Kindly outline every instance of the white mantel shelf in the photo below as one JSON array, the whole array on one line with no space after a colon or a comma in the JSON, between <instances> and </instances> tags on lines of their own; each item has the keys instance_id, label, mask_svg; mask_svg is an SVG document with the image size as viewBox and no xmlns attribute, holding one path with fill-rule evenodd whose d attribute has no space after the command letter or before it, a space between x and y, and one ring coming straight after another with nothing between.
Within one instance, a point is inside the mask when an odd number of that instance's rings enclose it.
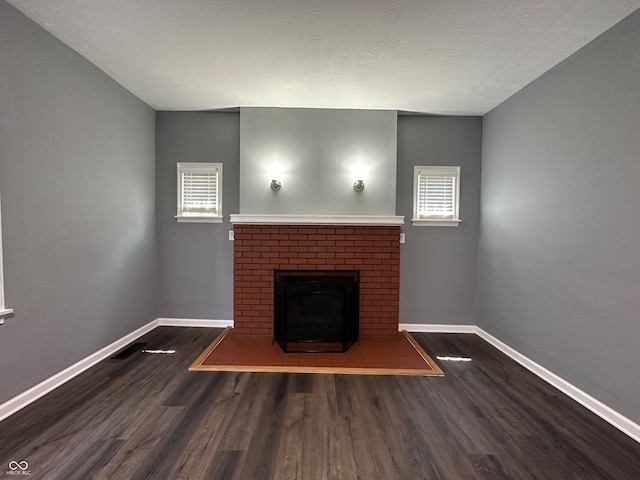
<instances>
[{"instance_id":1,"label":"white mantel shelf","mask_svg":"<svg viewBox=\"0 0 640 480\"><path fill-rule=\"evenodd\" d=\"M374 226L396 226L404 224L404 216L366 215L287 215L265 214L230 214L230 223L235 224L262 225L351 225Z\"/></svg>"}]
</instances>

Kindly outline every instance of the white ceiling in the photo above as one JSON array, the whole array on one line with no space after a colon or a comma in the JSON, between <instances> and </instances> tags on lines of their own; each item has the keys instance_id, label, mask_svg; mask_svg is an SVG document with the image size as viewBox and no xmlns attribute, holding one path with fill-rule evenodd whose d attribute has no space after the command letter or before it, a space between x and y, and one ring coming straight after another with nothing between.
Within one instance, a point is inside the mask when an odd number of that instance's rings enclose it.
<instances>
[{"instance_id":1,"label":"white ceiling","mask_svg":"<svg viewBox=\"0 0 640 480\"><path fill-rule=\"evenodd\" d=\"M439 114L484 114L638 8L640 0L8 0L13 5L157 110L201 110L256 106L387 109Z\"/></svg>"}]
</instances>

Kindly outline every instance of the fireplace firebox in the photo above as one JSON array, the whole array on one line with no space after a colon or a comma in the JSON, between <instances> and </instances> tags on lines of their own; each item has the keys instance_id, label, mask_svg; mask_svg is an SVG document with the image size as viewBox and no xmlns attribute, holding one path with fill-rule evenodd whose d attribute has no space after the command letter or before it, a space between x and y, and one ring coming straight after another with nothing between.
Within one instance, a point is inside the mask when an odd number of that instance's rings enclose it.
<instances>
[{"instance_id":1,"label":"fireplace firebox","mask_svg":"<svg viewBox=\"0 0 640 480\"><path fill-rule=\"evenodd\" d=\"M274 339L285 352L344 352L358 340L359 328L359 271L321 271L275 270L274 275Z\"/></svg>"}]
</instances>

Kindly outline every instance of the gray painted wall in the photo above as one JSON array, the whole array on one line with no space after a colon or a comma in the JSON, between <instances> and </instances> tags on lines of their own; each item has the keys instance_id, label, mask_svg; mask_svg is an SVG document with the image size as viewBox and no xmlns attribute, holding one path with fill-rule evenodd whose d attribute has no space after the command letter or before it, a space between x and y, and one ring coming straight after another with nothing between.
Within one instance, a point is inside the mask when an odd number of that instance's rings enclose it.
<instances>
[{"instance_id":1,"label":"gray painted wall","mask_svg":"<svg viewBox=\"0 0 640 480\"><path fill-rule=\"evenodd\" d=\"M2 195L2 215L6 302L15 312L0 328L0 403L5 401L102 348L155 318L154 112L95 67L58 41L2 0L0 6L0 191Z\"/></svg>"},{"instance_id":2,"label":"gray painted wall","mask_svg":"<svg viewBox=\"0 0 640 480\"><path fill-rule=\"evenodd\" d=\"M640 10L636 12L488 114L483 122L482 213L479 246L479 325L514 348L636 422L640 422L640 346L640 215L640 54Z\"/></svg>"},{"instance_id":3,"label":"gray painted wall","mask_svg":"<svg viewBox=\"0 0 640 480\"><path fill-rule=\"evenodd\" d=\"M475 297L479 204L481 119L474 117L431 117L403 116L398 118L397 215L406 215L407 223L403 228L407 239L401 254L401 323L442 323L475 324ZM237 113L190 112L157 112L157 167L158 295L158 317L194 318L231 320L233 316L233 244L228 239L230 213L239 213L239 177L240 119ZM411 227L413 165L430 164L462 165L461 186L461 215L463 222L460 227ZM174 218L176 211L176 165L178 161L201 162L220 162L224 164L223 204L224 224L178 224Z\"/></svg>"},{"instance_id":4,"label":"gray painted wall","mask_svg":"<svg viewBox=\"0 0 640 480\"><path fill-rule=\"evenodd\" d=\"M228 238L232 226L229 222L229 213L239 213L238 197L239 181L240 113L202 112L157 112L156 143L158 270L158 317L229 320L233 318L233 243ZM208 162L223 163L223 210L224 220L222 224L204 223L177 223L175 218L177 189L176 162Z\"/></svg>"},{"instance_id":5,"label":"gray painted wall","mask_svg":"<svg viewBox=\"0 0 640 480\"><path fill-rule=\"evenodd\" d=\"M480 168L482 121L480 117L454 117L398 116L397 215L405 215L405 224L402 229L406 237L406 242L401 249L400 290L400 323L454 324L476 324L476 281L480 186ZM413 171L415 165L460 165L460 217L462 221L459 227L411 226L413 210Z\"/></svg>"},{"instance_id":6,"label":"gray painted wall","mask_svg":"<svg viewBox=\"0 0 640 480\"><path fill-rule=\"evenodd\" d=\"M241 108L240 213L263 214L318 214L395 215L396 140L397 118L396 111L266 108ZM279 192L271 191L270 182L273 176L279 176L283 186ZM356 193L352 186L355 179L365 180L365 190ZM274 163L278 165L278 175L272 173Z\"/></svg>"}]
</instances>

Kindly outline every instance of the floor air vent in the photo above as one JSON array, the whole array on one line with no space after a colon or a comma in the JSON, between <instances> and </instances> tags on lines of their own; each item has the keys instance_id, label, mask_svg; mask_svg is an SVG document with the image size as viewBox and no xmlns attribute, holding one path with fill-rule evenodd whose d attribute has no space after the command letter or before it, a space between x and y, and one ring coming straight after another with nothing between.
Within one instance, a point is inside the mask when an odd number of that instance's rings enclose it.
<instances>
[{"instance_id":1,"label":"floor air vent","mask_svg":"<svg viewBox=\"0 0 640 480\"><path fill-rule=\"evenodd\" d=\"M120 359L124 359L129 357L138 351L142 349L147 343L137 342L129 345L110 358L115 360Z\"/></svg>"}]
</instances>

